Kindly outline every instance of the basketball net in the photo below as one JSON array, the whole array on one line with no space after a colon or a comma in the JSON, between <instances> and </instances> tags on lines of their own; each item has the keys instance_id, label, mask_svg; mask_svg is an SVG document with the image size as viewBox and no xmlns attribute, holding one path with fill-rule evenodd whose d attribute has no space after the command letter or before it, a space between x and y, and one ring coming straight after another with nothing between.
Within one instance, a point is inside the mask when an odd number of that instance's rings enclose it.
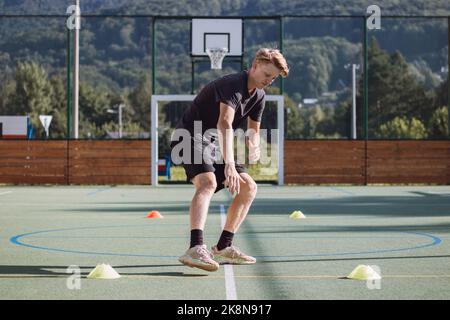
<instances>
[{"instance_id":1,"label":"basketball net","mask_svg":"<svg viewBox=\"0 0 450 320\"><path fill-rule=\"evenodd\" d=\"M224 58L228 51L228 49L226 48L207 48L206 51L211 61L211 69L222 69L222 62Z\"/></svg>"}]
</instances>

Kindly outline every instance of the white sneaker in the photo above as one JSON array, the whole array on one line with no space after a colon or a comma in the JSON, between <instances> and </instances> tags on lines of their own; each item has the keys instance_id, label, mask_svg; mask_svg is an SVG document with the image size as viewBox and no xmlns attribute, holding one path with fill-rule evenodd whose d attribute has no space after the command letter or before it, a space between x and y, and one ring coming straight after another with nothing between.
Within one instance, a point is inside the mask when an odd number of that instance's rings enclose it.
<instances>
[{"instance_id":1,"label":"white sneaker","mask_svg":"<svg viewBox=\"0 0 450 320\"><path fill-rule=\"evenodd\" d=\"M181 263L190 267L194 267L202 269L208 271L217 271L219 268L219 264L213 260L213 255L207 249L206 245L198 245L188 249L184 255L179 258L179 260Z\"/></svg>"},{"instance_id":2,"label":"white sneaker","mask_svg":"<svg viewBox=\"0 0 450 320\"><path fill-rule=\"evenodd\" d=\"M257 262L255 258L244 253L234 246L227 247L219 251L216 246L212 246L212 252L214 256L214 260L220 264L253 264Z\"/></svg>"}]
</instances>

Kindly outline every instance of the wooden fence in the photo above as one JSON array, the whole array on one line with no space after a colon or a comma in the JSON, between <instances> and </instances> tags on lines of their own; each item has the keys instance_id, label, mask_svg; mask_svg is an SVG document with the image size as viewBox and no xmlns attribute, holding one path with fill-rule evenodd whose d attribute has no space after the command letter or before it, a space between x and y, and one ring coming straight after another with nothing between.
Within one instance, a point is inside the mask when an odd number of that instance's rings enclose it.
<instances>
[{"instance_id":1,"label":"wooden fence","mask_svg":"<svg viewBox=\"0 0 450 320\"><path fill-rule=\"evenodd\" d=\"M106 141L72 140L64 141L0 140L0 183L19 184L95 184L150 184L150 161L151 155L149 140L110 140Z\"/></svg>"},{"instance_id":2,"label":"wooden fence","mask_svg":"<svg viewBox=\"0 0 450 320\"><path fill-rule=\"evenodd\" d=\"M394 184L433 184L450 185L450 141L349 141L327 140L296 140L285 142L285 152L284 167L286 184L354 184L358 185L387 183ZM150 174L151 152L150 140L112 140L102 141L80 140L57 141L53 140L44 141L32 140L0 140L0 184L92 184L96 185L109 184L150 184L151 180Z\"/></svg>"},{"instance_id":3,"label":"wooden fence","mask_svg":"<svg viewBox=\"0 0 450 320\"><path fill-rule=\"evenodd\" d=\"M367 141L299 140L285 142L285 183L290 184L381 184L386 183L391 184L450 184L450 141L403 141L399 140L381 141Z\"/></svg>"}]
</instances>

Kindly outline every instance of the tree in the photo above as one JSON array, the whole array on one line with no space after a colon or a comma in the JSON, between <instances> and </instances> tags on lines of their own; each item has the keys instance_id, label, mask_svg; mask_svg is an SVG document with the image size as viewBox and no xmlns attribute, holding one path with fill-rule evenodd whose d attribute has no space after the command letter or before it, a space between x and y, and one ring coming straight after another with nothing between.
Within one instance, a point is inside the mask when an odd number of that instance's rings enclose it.
<instances>
[{"instance_id":1,"label":"tree","mask_svg":"<svg viewBox=\"0 0 450 320\"><path fill-rule=\"evenodd\" d=\"M410 119L415 118L423 123L427 123L433 111L433 100L427 92L425 88L420 84L411 72L409 67L406 61L398 51L390 55L379 47L378 42L373 37L369 50L369 71L368 75L369 89L368 93L369 99L369 136L382 137L381 132L387 132L385 127L382 131L380 125L388 123L396 118L403 119ZM363 105L363 79L361 79L359 85L358 105ZM417 135L411 132L411 136L417 136ZM398 120L394 123L399 123Z\"/></svg>"},{"instance_id":2,"label":"tree","mask_svg":"<svg viewBox=\"0 0 450 320\"><path fill-rule=\"evenodd\" d=\"M50 113L53 117L51 124L50 137L53 138L58 138L60 139L67 138L67 103L65 81L64 77L60 76L55 76L50 79L50 84L52 88L51 103L51 109Z\"/></svg>"},{"instance_id":3,"label":"tree","mask_svg":"<svg viewBox=\"0 0 450 320\"><path fill-rule=\"evenodd\" d=\"M16 113L14 106L12 103L13 95L14 97L15 87L15 82L13 81L9 81L5 80L7 81L1 81L0 84L0 106L1 114L4 115L15 115Z\"/></svg>"},{"instance_id":4,"label":"tree","mask_svg":"<svg viewBox=\"0 0 450 320\"><path fill-rule=\"evenodd\" d=\"M289 98L287 94L285 94L285 121L286 125L285 134L285 139L299 139L303 138L302 132L304 131L305 124L305 120L301 116L300 111L298 107L293 100Z\"/></svg>"},{"instance_id":5,"label":"tree","mask_svg":"<svg viewBox=\"0 0 450 320\"><path fill-rule=\"evenodd\" d=\"M427 132L425 127L421 121L415 118L409 119L402 117L397 117L381 125L379 130L376 134L377 139L378 138L407 139L423 139L427 138Z\"/></svg>"},{"instance_id":6,"label":"tree","mask_svg":"<svg viewBox=\"0 0 450 320\"><path fill-rule=\"evenodd\" d=\"M303 108L300 112L301 114L305 120L305 124L303 132L303 136L306 138L316 138L316 134L318 133L317 127L320 122L325 120L326 119L326 115L322 108L318 105L317 105L313 107Z\"/></svg>"},{"instance_id":7,"label":"tree","mask_svg":"<svg viewBox=\"0 0 450 320\"><path fill-rule=\"evenodd\" d=\"M151 82L149 76L145 74L141 76L141 77L137 86L131 92L128 96L127 99L130 106L133 111L132 121L140 124L143 129L150 132L150 114L151 92Z\"/></svg>"},{"instance_id":8,"label":"tree","mask_svg":"<svg viewBox=\"0 0 450 320\"><path fill-rule=\"evenodd\" d=\"M436 110L433 114L429 122L428 129L429 134L431 138L442 139L447 139L449 136L449 108L444 106Z\"/></svg>"},{"instance_id":9,"label":"tree","mask_svg":"<svg viewBox=\"0 0 450 320\"><path fill-rule=\"evenodd\" d=\"M449 95L448 97L449 91L449 79L450 73L449 73L446 80L435 90L436 101L435 102L435 108L439 108L442 106L449 106Z\"/></svg>"},{"instance_id":10,"label":"tree","mask_svg":"<svg viewBox=\"0 0 450 320\"><path fill-rule=\"evenodd\" d=\"M37 131L36 137L41 137L44 131L39 119L39 115L50 115L52 110L51 102L51 97L53 93L52 87L47 78L47 72L42 68L33 62L31 63L19 63L16 70L15 79L16 86L12 103L16 115L30 115L30 119L33 126Z\"/></svg>"}]
</instances>

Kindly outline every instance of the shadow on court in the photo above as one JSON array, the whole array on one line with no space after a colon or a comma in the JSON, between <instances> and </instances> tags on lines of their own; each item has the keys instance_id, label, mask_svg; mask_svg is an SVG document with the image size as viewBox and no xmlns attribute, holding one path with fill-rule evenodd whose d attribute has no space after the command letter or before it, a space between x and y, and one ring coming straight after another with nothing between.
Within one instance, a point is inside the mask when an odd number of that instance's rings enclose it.
<instances>
[{"instance_id":1,"label":"shadow on court","mask_svg":"<svg viewBox=\"0 0 450 320\"><path fill-rule=\"evenodd\" d=\"M423 259L446 258L450 258L450 255L438 255L434 256L407 256L387 257L383 256L375 257L366 257L344 258L338 258L316 259L303 259L281 260L262 260L258 263L268 264L273 263L273 264L278 263L312 263L321 262L352 261L359 260L357 261L366 260L393 260L416 259Z\"/></svg>"},{"instance_id":2,"label":"shadow on court","mask_svg":"<svg viewBox=\"0 0 450 320\"><path fill-rule=\"evenodd\" d=\"M261 214L269 214L273 215L282 214L289 214L294 210L300 210L306 215L310 214L317 215L366 215L382 217L445 217L450 216L450 196L434 195L428 195L421 197L413 196L409 197L405 196L350 196L339 198L295 199L266 198L262 199L256 199L252 206L251 211Z\"/></svg>"},{"instance_id":3,"label":"shadow on court","mask_svg":"<svg viewBox=\"0 0 450 320\"><path fill-rule=\"evenodd\" d=\"M392 226L386 225L356 226L310 226L312 225L291 227L287 226L258 226L258 231L242 232L239 234L253 235L269 233L270 234L297 233L318 233L341 232L345 233L362 232L395 232L414 233L414 231L429 231L427 232L435 231L441 233L450 233L450 223L437 223L435 224L423 224L417 225L413 224Z\"/></svg>"},{"instance_id":4,"label":"shadow on court","mask_svg":"<svg viewBox=\"0 0 450 320\"><path fill-rule=\"evenodd\" d=\"M450 194L433 194L417 191L409 191L413 196L379 196L375 195L365 196L346 195L342 197L293 198L285 198L273 197L257 198L253 203L250 211L259 214L282 215L288 214L295 210L300 210L306 215L310 214L315 215L362 215L384 217L445 217L450 216ZM171 206L166 204L169 202L141 201L132 202L128 201L121 202L117 201L93 203L92 206L85 206L78 208L58 209L58 211L86 213L112 213L135 212L146 212L157 209L167 213L189 212L189 202L185 200L177 203L170 201ZM224 201L216 201L212 198L210 214L216 214L218 210L213 209Z\"/></svg>"},{"instance_id":5,"label":"shadow on court","mask_svg":"<svg viewBox=\"0 0 450 320\"><path fill-rule=\"evenodd\" d=\"M73 274L73 271L66 272L69 266L51 266L39 265L35 266L31 265L2 265L0 268L0 278L15 278L13 277L21 278L25 276L27 278L54 278L63 277L65 278ZM181 272L146 272L142 271L134 272L121 272L121 269L146 269L160 267L180 267L180 264L160 264L156 265L136 265L112 266L121 276L150 276L155 277L159 276L164 277L204 277L208 274L189 274ZM82 277L86 277L95 266L76 266L80 269Z\"/></svg>"}]
</instances>

